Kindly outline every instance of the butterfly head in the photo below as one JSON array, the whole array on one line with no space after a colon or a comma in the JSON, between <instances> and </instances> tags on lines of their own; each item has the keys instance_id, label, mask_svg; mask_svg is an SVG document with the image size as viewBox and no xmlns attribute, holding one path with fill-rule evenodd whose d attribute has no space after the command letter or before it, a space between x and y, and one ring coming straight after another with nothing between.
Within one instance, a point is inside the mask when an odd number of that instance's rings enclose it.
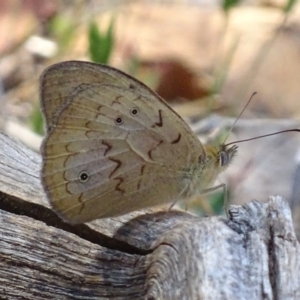
<instances>
[{"instance_id":1,"label":"butterfly head","mask_svg":"<svg viewBox=\"0 0 300 300\"><path fill-rule=\"evenodd\" d=\"M218 153L218 157L219 167L223 169L227 169L226 168L230 163L237 152L238 146L234 145L228 147L227 145L221 145Z\"/></svg>"},{"instance_id":2,"label":"butterfly head","mask_svg":"<svg viewBox=\"0 0 300 300\"><path fill-rule=\"evenodd\" d=\"M216 146L217 145L204 145L204 151L199 155L198 153L198 162L187 169L184 173L184 177L186 180L184 183L188 185L187 195L190 196L201 193L203 191L211 187L219 174L226 169L227 166L229 165L237 151L238 146L234 145L228 146L224 144Z\"/></svg>"},{"instance_id":3,"label":"butterfly head","mask_svg":"<svg viewBox=\"0 0 300 300\"><path fill-rule=\"evenodd\" d=\"M221 145L217 146L206 146L206 160L211 162L207 164L209 164L213 165L214 169L219 171L220 172L224 171L230 163L235 155L236 155L238 147L236 145L232 145L228 146L224 144Z\"/></svg>"}]
</instances>

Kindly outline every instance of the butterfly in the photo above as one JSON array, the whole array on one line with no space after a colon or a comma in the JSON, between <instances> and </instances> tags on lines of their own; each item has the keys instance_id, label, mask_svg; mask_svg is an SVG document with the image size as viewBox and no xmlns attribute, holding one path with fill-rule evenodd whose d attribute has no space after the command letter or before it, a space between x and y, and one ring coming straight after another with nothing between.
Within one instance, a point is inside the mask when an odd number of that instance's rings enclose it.
<instances>
[{"instance_id":1,"label":"butterfly","mask_svg":"<svg viewBox=\"0 0 300 300\"><path fill-rule=\"evenodd\" d=\"M213 184L219 174L229 165L237 151L237 145L228 146L223 144L218 146L203 145L184 120L156 93L139 81L117 69L104 65L80 61L66 61L48 67L40 77L40 99L46 126L46 134L41 147L43 161L41 175L43 187L53 209L65 222L76 223L88 222L95 219L119 216L133 211L164 204L173 203L179 199L186 199L213 189Z\"/></svg>"}]
</instances>

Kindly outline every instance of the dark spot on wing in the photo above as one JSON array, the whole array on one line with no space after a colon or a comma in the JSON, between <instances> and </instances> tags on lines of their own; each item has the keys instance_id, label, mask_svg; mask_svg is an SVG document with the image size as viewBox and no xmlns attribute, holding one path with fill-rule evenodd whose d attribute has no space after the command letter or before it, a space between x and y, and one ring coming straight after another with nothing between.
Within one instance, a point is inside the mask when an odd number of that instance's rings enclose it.
<instances>
[{"instance_id":1,"label":"dark spot on wing","mask_svg":"<svg viewBox=\"0 0 300 300\"><path fill-rule=\"evenodd\" d=\"M114 173L121 167L122 163L120 160L111 158L107 158L117 164L115 168L111 173L109 176L110 180L111 179Z\"/></svg>"},{"instance_id":2,"label":"dark spot on wing","mask_svg":"<svg viewBox=\"0 0 300 300\"><path fill-rule=\"evenodd\" d=\"M181 133L179 133L177 138L170 143L172 144L176 144L180 142L181 138Z\"/></svg>"}]
</instances>

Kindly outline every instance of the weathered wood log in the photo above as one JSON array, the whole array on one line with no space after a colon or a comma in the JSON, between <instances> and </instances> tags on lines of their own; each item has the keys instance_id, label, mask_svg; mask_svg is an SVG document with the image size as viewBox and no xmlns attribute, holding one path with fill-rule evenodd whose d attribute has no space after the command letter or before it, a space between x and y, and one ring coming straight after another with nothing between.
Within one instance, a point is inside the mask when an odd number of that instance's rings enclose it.
<instances>
[{"instance_id":1,"label":"weathered wood log","mask_svg":"<svg viewBox=\"0 0 300 300\"><path fill-rule=\"evenodd\" d=\"M62 222L48 206L39 178L41 160L40 156L1 133L0 138L0 299L167 299L300 299L300 248L293 229L290 209L287 203L280 197L271 197L267 204L254 201L245 206L230 206L229 219L222 217L199 218L182 211L158 211L136 212L119 218L98 220L87 224L73 226Z\"/></svg>"}]
</instances>

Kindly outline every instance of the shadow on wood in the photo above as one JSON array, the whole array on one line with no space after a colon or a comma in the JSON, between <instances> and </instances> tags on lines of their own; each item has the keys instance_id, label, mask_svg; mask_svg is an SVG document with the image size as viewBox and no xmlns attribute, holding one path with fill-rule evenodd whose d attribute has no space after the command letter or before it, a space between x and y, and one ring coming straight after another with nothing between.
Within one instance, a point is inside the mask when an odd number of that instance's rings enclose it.
<instances>
[{"instance_id":1,"label":"shadow on wood","mask_svg":"<svg viewBox=\"0 0 300 300\"><path fill-rule=\"evenodd\" d=\"M1 133L0 138L0 265L0 299L159 299L169 300L181 299L300 299L300 255L299 246L294 232L289 205L280 197L271 197L267 203L253 201L245 206L231 206L228 219L221 217L198 218L182 211L160 212L155 211L135 212L118 218L98 220L87 224L73 226L63 222L52 211L46 201L39 178L39 173L41 162L40 156Z\"/></svg>"}]
</instances>

